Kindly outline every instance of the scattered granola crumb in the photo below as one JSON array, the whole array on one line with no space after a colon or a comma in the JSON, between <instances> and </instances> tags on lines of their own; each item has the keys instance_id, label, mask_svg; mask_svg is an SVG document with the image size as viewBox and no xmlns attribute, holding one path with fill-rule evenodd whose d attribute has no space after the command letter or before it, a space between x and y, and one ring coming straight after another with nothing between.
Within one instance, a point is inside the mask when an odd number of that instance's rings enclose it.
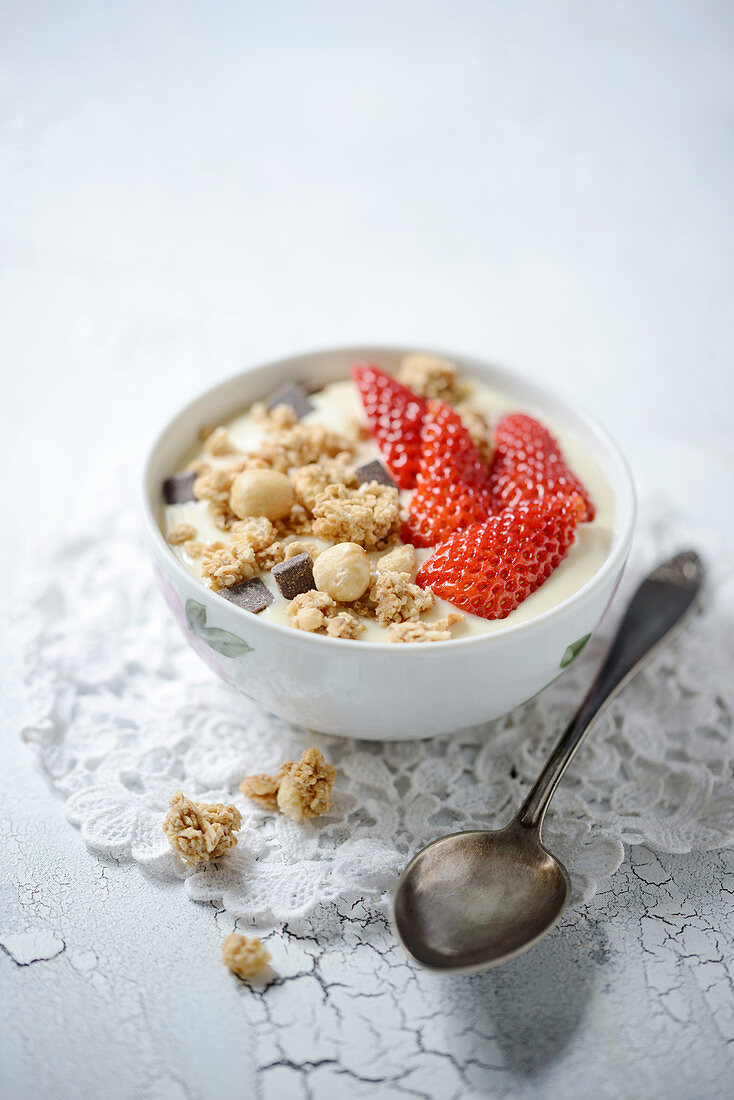
<instances>
[{"instance_id":1,"label":"scattered granola crumb","mask_svg":"<svg viewBox=\"0 0 734 1100\"><path fill-rule=\"evenodd\" d=\"M390 643L414 643L449 640L451 636L451 628L461 622L465 618L460 612L450 612L447 616L433 622L415 621L407 621L392 625L390 632Z\"/></svg>"},{"instance_id":2,"label":"scattered granola crumb","mask_svg":"<svg viewBox=\"0 0 734 1100\"><path fill-rule=\"evenodd\" d=\"M325 761L322 753L315 746L304 751L299 761L287 761L282 764L278 774L274 776L257 775L246 778L240 788L244 794L266 809L278 809L297 822L323 814L329 810L331 791L337 775L336 769Z\"/></svg>"},{"instance_id":3,"label":"scattered granola crumb","mask_svg":"<svg viewBox=\"0 0 734 1100\"><path fill-rule=\"evenodd\" d=\"M239 453L238 449L232 442L227 429L223 426L219 426L209 435L204 444L204 449L209 456L218 457L223 457Z\"/></svg>"},{"instance_id":4,"label":"scattered granola crumb","mask_svg":"<svg viewBox=\"0 0 734 1100\"><path fill-rule=\"evenodd\" d=\"M222 944L222 962L240 978L247 979L255 976L266 968L272 957L258 937L249 937L237 932L233 932L226 937Z\"/></svg>"},{"instance_id":5,"label":"scattered granola crumb","mask_svg":"<svg viewBox=\"0 0 734 1100\"><path fill-rule=\"evenodd\" d=\"M491 465L494 455L494 444L490 427L485 417L479 410L468 404L460 404L456 411L460 414L462 422L468 431L479 451L481 458L487 465Z\"/></svg>"},{"instance_id":6,"label":"scattered granola crumb","mask_svg":"<svg viewBox=\"0 0 734 1100\"><path fill-rule=\"evenodd\" d=\"M273 776L261 773L250 776L244 779L240 785L240 789L244 795L262 808L273 811L277 810L277 794L280 781L280 774Z\"/></svg>"},{"instance_id":7,"label":"scattered granola crumb","mask_svg":"<svg viewBox=\"0 0 734 1100\"><path fill-rule=\"evenodd\" d=\"M423 353L416 353L404 356L398 374L398 380L417 394L430 399L438 399L450 404L456 403L460 397L456 366L451 362L440 357Z\"/></svg>"},{"instance_id":8,"label":"scattered granola crumb","mask_svg":"<svg viewBox=\"0 0 734 1100\"><path fill-rule=\"evenodd\" d=\"M179 853L187 863L193 866L200 861L217 860L238 843L236 833L241 825L241 814L233 804L196 803L186 798L181 791L176 791L170 799L170 808L164 820L163 829L173 850Z\"/></svg>"},{"instance_id":9,"label":"scattered granola crumb","mask_svg":"<svg viewBox=\"0 0 734 1100\"><path fill-rule=\"evenodd\" d=\"M181 523L172 528L167 537L167 540L170 545L180 545L195 538L196 534L196 528L191 524L185 523Z\"/></svg>"},{"instance_id":10,"label":"scattered granola crumb","mask_svg":"<svg viewBox=\"0 0 734 1100\"><path fill-rule=\"evenodd\" d=\"M410 581L410 575L403 572L380 571L372 577L368 599L374 604L374 613L379 626L385 626L405 620L417 620L420 615L434 606L435 600L430 588L425 590Z\"/></svg>"},{"instance_id":11,"label":"scattered granola crumb","mask_svg":"<svg viewBox=\"0 0 734 1100\"><path fill-rule=\"evenodd\" d=\"M417 560L414 547L409 544L401 544L379 558L376 563L377 569L382 572L389 572L406 573L412 576L417 566Z\"/></svg>"},{"instance_id":12,"label":"scattered granola crumb","mask_svg":"<svg viewBox=\"0 0 734 1100\"><path fill-rule=\"evenodd\" d=\"M367 550L384 549L398 538L401 521L400 503L398 489L371 482L352 490L342 485L329 485L318 498L313 507L313 533L317 536L337 542L355 542Z\"/></svg>"},{"instance_id":13,"label":"scattered granola crumb","mask_svg":"<svg viewBox=\"0 0 734 1100\"><path fill-rule=\"evenodd\" d=\"M327 627L327 620L337 614L337 604L328 594L313 590L296 595L287 608L287 612L293 626L297 629L309 632L325 632Z\"/></svg>"},{"instance_id":14,"label":"scattered granola crumb","mask_svg":"<svg viewBox=\"0 0 734 1100\"><path fill-rule=\"evenodd\" d=\"M281 767L282 775L277 797L278 806L281 811L297 822L321 815L329 810L331 793L336 777L336 769L326 762L321 752L313 747L306 750L298 762L285 762Z\"/></svg>"}]
</instances>

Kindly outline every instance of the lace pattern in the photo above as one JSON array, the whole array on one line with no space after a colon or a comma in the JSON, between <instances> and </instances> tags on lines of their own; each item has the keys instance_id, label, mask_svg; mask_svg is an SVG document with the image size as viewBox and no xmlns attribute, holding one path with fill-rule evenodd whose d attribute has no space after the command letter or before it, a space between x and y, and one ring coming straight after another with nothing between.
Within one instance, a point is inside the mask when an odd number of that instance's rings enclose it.
<instances>
[{"instance_id":1,"label":"lace pattern","mask_svg":"<svg viewBox=\"0 0 734 1100\"><path fill-rule=\"evenodd\" d=\"M455 737L422 742L377 744L318 737L264 713L217 680L183 641L155 586L131 505L81 527L34 571L33 600L23 611L30 716L23 731L90 850L135 861L157 876L180 876L191 899L220 903L233 914L267 925L307 916L324 901L360 899L379 910L410 853L444 832L503 825L520 802L589 682L628 594L655 562L694 540L711 573L703 609L685 632L647 667L598 721L556 793L545 827L545 839L571 871L576 902L586 901L623 860L624 844L644 843L670 853L714 849L734 842L734 740L731 733L734 708L734 577L714 539L699 532L695 540L666 508L646 501L631 563L607 620L564 676L538 698L499 720ZM252 772L273 770L313 742L340 772L328 816L302 825L259 811L238 793L238 782ZM218 865L190 871L175 858L161 829L169 798L175 788L203 802L234 801L244 815L239 846Z\"/></svg>"}]
</instances>

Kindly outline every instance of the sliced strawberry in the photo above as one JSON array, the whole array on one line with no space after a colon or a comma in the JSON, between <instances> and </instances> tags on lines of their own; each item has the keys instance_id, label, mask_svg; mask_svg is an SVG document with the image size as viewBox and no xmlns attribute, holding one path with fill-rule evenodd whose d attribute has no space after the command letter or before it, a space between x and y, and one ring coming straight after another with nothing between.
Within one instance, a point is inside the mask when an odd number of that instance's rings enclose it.
<instances>
[{"instance_id":1,"label":"sliced strawberry","mask_svg":"<svg viewBox=\"0 0 734 1100\"><path fill-rule=\"evenodd\" d=\"M566 464L558 443L548 430L534 418L522 413L514 413L502 417L495 426L493 435L496 447L495 460L492 469L492 485L497 509L508 506L522 499L536 499L552 497L569 497L576 492L583 500L585 505L584 520L593 520L595 513L594 505L586 489Z\"/></svg>"},{"instance_id":2,"label":"sliced strawberry","mask_svg":"<svg viewBox=\"0 0 734 1100\"><path fill-rule=\"evenodd\" d=\"M415 483L421 452L421 427L426 411L426 402L393 378L372 364L364 362L352 365L352 374L360 392L372 433L390 470L399 486L404 489L412 488Z\"/></svg>"},{"instance_id":3,"label":"sliced strawberry","mask_svg":"<svg viewBox=\"0 0 734 1100\"><path fill-rule=\"evenodd\" d=\"M423 423L421 438L422 454L403 535L404 540L423 547L433 546L447 538L458 528L482 521L492 512L492 492L488 469L458 413L442 402L430 402Z\"/></svg>"},{"instance_id":4,"label":"sliced strawberry","mask_svg":"<svg viewBox=\"0 0 734 1100\"><path fill-rule=\"evenodd\" d=\"M489 619L503 619L545 581L565 556L573 542L577 521L586 507L578 495L568 499L524 500L479 524L460 529L438 546L419 571L416 582L423 587L431 587L435 595L474 615Z\"/></svg>"}]
</instances>

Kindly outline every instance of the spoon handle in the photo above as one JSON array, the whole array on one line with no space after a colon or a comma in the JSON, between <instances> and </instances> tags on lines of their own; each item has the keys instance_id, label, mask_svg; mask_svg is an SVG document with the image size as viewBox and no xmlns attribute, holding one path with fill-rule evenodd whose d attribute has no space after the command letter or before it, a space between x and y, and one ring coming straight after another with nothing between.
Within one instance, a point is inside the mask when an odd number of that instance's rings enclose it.
<instances>
[{"instance_id":1,"label":"spoon handle","mask_svg":"<svg viewBox=\"0 0 734 1100\"><path fill-rule=\"evenodd\" d=\"M515 820L519 824L528 828L540 828L546 809L558 783L592 722L625 684L673 633L691 609L701 588L705 572L703 564L695 552L685 550L659 566L640 585L630 602L605 660L581 705L557 744L542 772L528 795Z\"/></svg>"}]
</instances>

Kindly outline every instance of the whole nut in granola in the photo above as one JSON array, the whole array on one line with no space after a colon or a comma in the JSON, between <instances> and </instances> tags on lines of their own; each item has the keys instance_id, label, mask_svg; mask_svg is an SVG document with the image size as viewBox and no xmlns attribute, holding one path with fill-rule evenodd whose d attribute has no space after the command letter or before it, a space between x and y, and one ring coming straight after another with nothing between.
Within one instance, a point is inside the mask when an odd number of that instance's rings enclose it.
<instances>
[{"instance_id":1,"label":"whole nut in granola","mask_svg":"<svg viewBox=\"0 0 734 1100\"><path fill-rule=\"evenodd\" d=\"M360 598L370 585L370 562L365 550L355 543L347 543L338 544L322 552L314 563L313 569L314 579L318 590L327 594L339 602L351 602Z\"/></svg>"},{"instance_id":2,"label":"whole nut in granola","mask_svg":"<svg viewBox=\"0 0 734 1100\"><path fill-rule=\"evenodd\" d=\"M230 508L238 518L243 519L252 516L264 516L271 520L281 519L289 513L294 502L295 495L289 479L283 474L273 470L263 469L254 469L242 472L233 481L230 494Z\"/></svg>"}]
</instances>

